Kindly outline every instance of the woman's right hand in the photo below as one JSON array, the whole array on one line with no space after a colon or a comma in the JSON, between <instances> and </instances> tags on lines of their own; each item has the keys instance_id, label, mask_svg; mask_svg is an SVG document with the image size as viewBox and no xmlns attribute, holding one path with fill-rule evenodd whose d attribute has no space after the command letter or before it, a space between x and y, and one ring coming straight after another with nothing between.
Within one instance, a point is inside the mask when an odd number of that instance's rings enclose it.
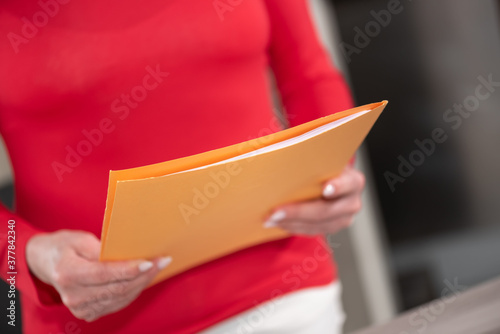
<instances>
[{"instance_id":1,"label":"woman's right hand","mask_svg":"<svg viewBox=\"0 0 500 334\"><path fill-rule=\"evenodd\" d=\"M117 311L129 305L148 285L160 270L166 267L171 261L170 257L160 258L153 261L138 260L115 262L99 262L100 242L93 234L81 231L60 230L56 232L35 235L28 242L26 248L26 259L31 272L42 281L53 286L59 293L63 302L69 309L75 317L88 321L93 321L103 316Z\"/></svg>"}]
</instances>

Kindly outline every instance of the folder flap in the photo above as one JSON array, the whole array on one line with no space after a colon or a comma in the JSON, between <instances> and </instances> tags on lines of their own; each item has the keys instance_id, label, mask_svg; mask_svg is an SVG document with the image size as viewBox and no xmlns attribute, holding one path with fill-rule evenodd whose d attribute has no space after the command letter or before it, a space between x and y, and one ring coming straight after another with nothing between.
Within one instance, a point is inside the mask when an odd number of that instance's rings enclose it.
<instances>
[{"instance_id":1,"label":"folder flap","mask_svg":"<svg viewBox=\"0 0 500 334\"><path fill-rule=\"evenodd\" d=\"M110 180L102 239L101 260L121 260L171 255L174 261L156 277L154 282L170 277L193 267L250 246L289 236L286 232L277 228L265 229L262 225L265 218L273 208L281 204L309 199L321 196L322 183L327 180L340 174L375 122L387 103L383 101L332 115L273 134L235 145L184 158L153 165L119 171L110 171ZM305 133L320 126L364 110L370 111L333 129L304 141L270 152L234 161L210 165ZM211 166L186 172L181 172L206 165Z\"/></svg>"}]
</instances>

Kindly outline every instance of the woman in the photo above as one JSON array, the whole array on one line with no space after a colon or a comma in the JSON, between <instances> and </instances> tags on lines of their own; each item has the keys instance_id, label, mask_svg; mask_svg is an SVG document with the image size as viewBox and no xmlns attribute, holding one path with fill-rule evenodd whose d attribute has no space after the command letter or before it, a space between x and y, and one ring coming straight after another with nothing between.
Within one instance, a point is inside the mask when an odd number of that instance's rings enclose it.
<instances>
[{"instance_id":1,"label":"woman","mask_svg":"<svg viewBox=\"0 0 500 334\"><path fill-rule=\"evenodd\" d=\"M112 263L98 263L99 241L109 171L165 161L245 141L274 125L267 68L272 69L291 126L351 107L350 96L340 74L332 68L314 32L305 0L149 1L97 1L42 0L38 1L2 1L0 15L0 31L4 37L0 51L0 129L9 152L15 176L16 210L15 215L2 208L0 216L6 227L8 219L15 222L16 244L16 286L22 293L24 333L195 333L205 330L210 333L339 333L342 321L336 272L322 234L335 232L349 224L359 207L363 176L352 168L325 184L324 197L301 203L292 203L277 209L264 226L277 226L292 232L292 237L252 247L200 266L146 289L152 278L173 259L165 258ZM2 275L7 274L7 240L2 237ZM316 266L307 266L304 259L315 258Z\"/></svg>"}]
</instances>

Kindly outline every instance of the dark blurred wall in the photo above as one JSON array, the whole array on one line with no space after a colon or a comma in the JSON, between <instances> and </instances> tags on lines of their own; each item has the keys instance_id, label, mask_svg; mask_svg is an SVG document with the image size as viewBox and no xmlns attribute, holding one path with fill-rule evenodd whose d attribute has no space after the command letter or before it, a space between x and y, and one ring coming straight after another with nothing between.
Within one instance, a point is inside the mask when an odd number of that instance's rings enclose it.
<instances>
[{"instance_id":1,"label":"dark blurred wall","mask_svg":"<svg viewBox=\"0 0 500 334\"><path fill-rule=\"evenodd\" d=\"M500 60L498 9L496 1L440 0L401 1L387 0L383 1L335 0L334 4L340 28L341 40L338 47L345 56L352 88L358 105L388 99L390 104L367 139L367 145L397 277L402 295L404 309L439 296L444 280L457 277L472 285L500 274L500 262L491 252L500 253L500 230L500 112Z\"/></svg>"}]
</instances>

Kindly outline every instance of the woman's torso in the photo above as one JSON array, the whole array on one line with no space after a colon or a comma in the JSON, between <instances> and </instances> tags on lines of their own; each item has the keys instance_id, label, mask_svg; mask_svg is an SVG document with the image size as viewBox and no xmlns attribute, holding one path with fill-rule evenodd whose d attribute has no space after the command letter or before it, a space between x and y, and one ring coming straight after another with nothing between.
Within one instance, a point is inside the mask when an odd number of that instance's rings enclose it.
<instances>
[{"instance_id":1,"label":"woman's torso","mask_svg":"<svg viewBox=\"0 0 500 334\"><path fill-rule=\"evenodd\" d=\"M265 3L261 1L243 1L236 5L216 9L214 1L118 1L92 2L44 0L37 1L4 1L0 7L0 32L4 37L0 51L0 129L10 154L15 175L17 213L32 224L49 231L65 228L84 230L100 235L109 171L165 161L244 141L276 128L270 96L267 52L270 30ZM328 256L314 272L298 274L297 269L305 258L327 253L321 238L294 237L253 247L196 268L147 290L129 308L91 324L75 321L64 307L42 309L23 299L26 334L46 325L47 331L62 331L64 324L73 321L86 333L98 329L107 332L136 333L149 326L151 331L190 332L203 328L281 293L331 281L335 275Z\"/></svg>"}]
</instances>

